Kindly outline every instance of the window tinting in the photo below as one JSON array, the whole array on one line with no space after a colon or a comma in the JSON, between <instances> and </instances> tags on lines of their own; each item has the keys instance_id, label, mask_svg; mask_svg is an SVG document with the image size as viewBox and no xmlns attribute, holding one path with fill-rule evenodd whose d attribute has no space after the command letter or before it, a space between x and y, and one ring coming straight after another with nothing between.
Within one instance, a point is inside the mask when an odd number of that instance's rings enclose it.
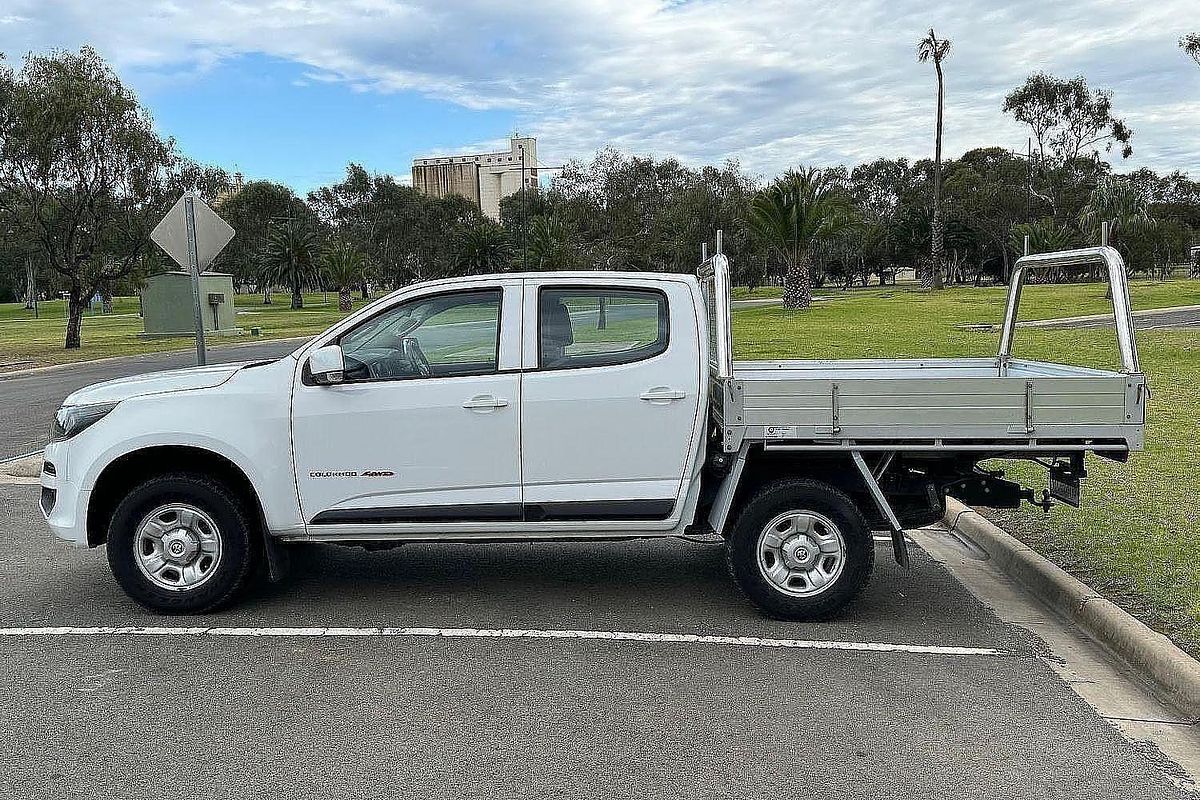
<instances>
[{"instance_id":1,"label":"window tinting","mask_svg":"<svg viewBox=\"0 0 1200 800\"><path fill-rule=\"evenodd\" d=\"M624 364L652 357L666 351L668 339L668 317L666 297L659 292L650 290L590 288L543 288L539 294L539 338L540 368L545 369L564 369Z\"/></svg>"}]
</instances>

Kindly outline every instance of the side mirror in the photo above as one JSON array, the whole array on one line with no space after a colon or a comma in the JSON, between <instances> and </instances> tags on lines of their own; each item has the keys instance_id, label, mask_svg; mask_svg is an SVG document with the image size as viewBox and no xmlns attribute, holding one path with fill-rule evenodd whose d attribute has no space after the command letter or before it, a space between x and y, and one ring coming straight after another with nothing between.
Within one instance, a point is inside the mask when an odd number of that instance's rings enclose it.
<instances>
[{"instance_id":1,"label":"side mirror","mask_svg":"<svg viewBox=\"0 0 1200 800\"><path fill-rule=\"evenodd\" d=\"M336 385L344 382L344 358L342 348L338 345L329 345L313 351L309 356L307 363L313 382L319 385Z\"/></svg>"}]
</instances>

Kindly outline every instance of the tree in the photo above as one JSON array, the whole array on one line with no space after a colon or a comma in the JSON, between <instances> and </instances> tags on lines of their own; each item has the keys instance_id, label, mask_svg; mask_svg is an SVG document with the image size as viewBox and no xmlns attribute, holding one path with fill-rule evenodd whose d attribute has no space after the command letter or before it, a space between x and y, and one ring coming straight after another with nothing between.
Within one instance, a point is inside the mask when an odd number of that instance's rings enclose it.
<instances>
[{"instance_id":1,"label":"tree","mask_svg":"<svg viewBox=\"0 0 1200 800\"><path fill-rule=\"evenodd\" d=\"M513 251L512 246L505 231L501 225L491 220L481 220L475 224L464 227L457 236L455 256L455 266L463 274L482 274L502 271L508 267Z\"/></svg>"},{"instance_id":2,"label":"tree","mask_svg":"<svg viewBox=\"0 0 1200 800\"><path fill-rule=\"evenodd\" d=\"M1180 47L1200 66L1200 32L1188 34L1182 37L1179 42Z\"/></svg>"},{"instance_id":3,"label":"tree","mask_svg":"<svg viewBox=\"0 0 1200 800\"><path fill-rule=\"evenodd\" d=\"M917 54L919 62L923 63L932 60L935 68L937 80L937 97L933 199L931 262L923 279L923 284L927 279L933 289L942 289L943 256L945 228L942 216L942 176L941 161L943 126L944 88L944 76L942 62L950 54L951 40L938 38L932 27L926 36L918 43Z\"/></svg>"},{"instance_id":4,"label":"tree","mask_svg":"<svg viewBox=\"0 0 1200 800\"><path fill-rule=\"evenodd\" d=\"M947 208L950 215L969 224L982 238L984 248L1000 261L997 277L1006 284L1010 274L1010 260L1009 234L1014 224L1031 217L1032 203L1028 188L1028 163L1000 147L973 149L947 166L945 186Z\"/></svg>"},{"instance_id":5,"label":"tree","mask_svg":"<svg viewBox=\"0 0 1200 800\"><path fill-rule=\"evenodd\" d=\"M352 244L344 240L338 240L328 247L322 257L323 273L338 291L339 312L347 312L351 310L351 289L363 281L365 270L365 261L360 251Z\"/></svg>"},{"instance_id":6,"label":"tree","mask_svg":"<svg viewBox=\"0 0 1200 800\"><path fill-rule=\"evenodd\" d=\"M527 242L528 256L528 266L534 270L567 269L573 266L573 256L566 227L558 217L536 216L529 222Z\"/></svg>"},{"instance_id":7,"label":"tree","mask_svg":"<svg viewBox=\"0 0 1200 800\"><path fill-rule=\"evenodd\" d=\"M848 223L849 202L842 186L832 179L829 172L809 167L798 171L790 171L754 197L749 206L747 222L756 237L768 248L775 252L785 265L783 306L789 309L801 309L809 307L812 301L813 263L813 246L822 239L834 235Z\"/></svg>"},{"instance_id":8,"label":"tree","mask_svg":"<svg viewBox=\"0 0 1200 800\"><path fill-rule=\"evenodd\" d=\"M1111 178L1100 183L1092 193L1080 216L1081 226L1092 241L1099 241L1102 223L1108 222L1111 245L1120 247L1123 239L1154 226L1154 221L1149 212L1149 198L1132 181L1120 178Z\"/></svg>"},{"instance_id":9,"label":"tree","mask_svg":"<svg viewBox=\"0 0 1200 800\"><path fill-rule=\"evenodd\" d=\"M181 186L186 176L176 174L181 164L172 140L162 140L155 132L149 115L134 95L90 47L84 47L77 53L58 51L27 56L19 73L0 61L0 212L4 223L37 243L41 258L67 291L68 309L65 343L67 349L80 348L83 312L92 295L133 273L141 264L149 243L148 234L175 197L168 194Z\"/></svg>"},{"instance_id":10,"label":"tree","mask_svg":"<svg viewBox=\"0 0 1200 800\"><path fill-rule=\"evenodd\" d=\"M1067 81L1040 71L1028 77L1025 82L1006 96L1002 111L1012 114L1016 120L1029 126L1038 147L1039 164L1043 166L1050 160L1068 164L1083 156L1098 157L1100 145L1108 153L1116 146L1124 159L1133 153L1131 142L1133 131L1112 113L1112 94L1105 90L1091 91L1082 75Z\"/></svg>"},{"instance_id":11,"label":"tree","mask_svg":"<svg viewBox=\"0 0 1200 800\"><path fill-rule=\"evenodd\" d=\"M1024 254L1024 238L1030 236L1030 253L1051 252L1073 248L1078 242L1078 233L1065 226L1061 225L1048 218L1016 224L1012 227L1008 244L1017 254Z\"/></svg>"},{"instance_id":12,"label":"tree","mask_svg":"<svg viewBox=\"0 0 1200 800\"><path fill-rule=\"evenodd\" d=\"M315 227L316 221L312 211L287 186L264 180L246 182L241 188L222 197L215 205L215 210L235 229L235 236L217 258L216 267L232 274L240 284L255 283L264 296L264 304L270 304L270 292L274 278L273 267L264 268L262 256L271 232L282 220L296 220Z\"/></svg>"},{"instance_id":13,"label":"tree","mask_svg":"<svg viewBox=\"0 0 1200 800\"><path fill-rule=\"evenodd\" d=\"M275 279L291 287L291 309L303 308L303 288L312 276L315 259L318 251L318 238L313 229L290 219L271 230L268 236L263 255L263 265Z\"/></svg>"}]
</instances>

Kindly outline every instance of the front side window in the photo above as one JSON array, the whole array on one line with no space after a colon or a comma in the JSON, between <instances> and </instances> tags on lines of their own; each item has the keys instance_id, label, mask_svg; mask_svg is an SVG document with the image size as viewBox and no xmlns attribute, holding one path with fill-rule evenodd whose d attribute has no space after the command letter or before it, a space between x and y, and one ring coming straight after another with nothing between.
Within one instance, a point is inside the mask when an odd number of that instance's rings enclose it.
<instances>
[{"instance_id":1,"label":"front side window","mask_svg":"<svg viewBox=\"0 0 1200 800\"><path fill-rule=\"evenodd\" d=\"M500 321L501 289L435 295L405 302L370 319L339 337L345 360L346 380L379 380L488 374L497 371Z\"/></svg>"},{"instance_id":2,"label":"front side window","mask_svg":"<svg viewBox=\"0 0 1200 800\"><path fill-rule=\"evenodd\" d=\"M539 293L539 362L542 369L566 369L623 364L650 358L665 351L668 343L669 327L667 301L663 294L654 290L579 287L575 288L542 288Z\"/></svg>"}]
</instances>

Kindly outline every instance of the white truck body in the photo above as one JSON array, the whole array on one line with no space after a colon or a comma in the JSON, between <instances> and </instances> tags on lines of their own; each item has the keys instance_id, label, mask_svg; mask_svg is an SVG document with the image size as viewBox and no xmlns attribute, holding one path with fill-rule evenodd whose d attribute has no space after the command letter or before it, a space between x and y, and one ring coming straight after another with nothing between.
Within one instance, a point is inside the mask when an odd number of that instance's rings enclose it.
<instances>
[{"instance_id":1,"label":"white truck body","mask_svg":"<svg viewBox=\"0 0 1200 800\"><path fill-rule=\"evenodd\" d=\"M728 263L720 252L702 265L698 275L576 272L475 276L412 285L370 304L278 361L172 371L97 384L70 395L59 414L60 430L46 449L41 508L57 536L82 547L105 543L120 503L137 484L165 472L197 472L226 485L251 510L274 573L281 541L377 542L650 537L700 531L727 535L732 515L766 480L791 475L822 481L852 499L872 528L893 531L897 560L906 561L901 528L939 517L946 492L1008 507L1033 494L974 467L979 460L1000 456L1055 460L1060 495L1077 491L1087 450L1120 459L1142 447L1146 389L1134 349L1123 267L1111 270L1124 369L1111 372L1012 359L1009 353L1024 270L1044 257L1023 258L1015 275L1001 355L994 359L733 362L729 328ZM1118 260L1114 250L1099 248L1055 258Z\"/></svg>"}]
</instances>

